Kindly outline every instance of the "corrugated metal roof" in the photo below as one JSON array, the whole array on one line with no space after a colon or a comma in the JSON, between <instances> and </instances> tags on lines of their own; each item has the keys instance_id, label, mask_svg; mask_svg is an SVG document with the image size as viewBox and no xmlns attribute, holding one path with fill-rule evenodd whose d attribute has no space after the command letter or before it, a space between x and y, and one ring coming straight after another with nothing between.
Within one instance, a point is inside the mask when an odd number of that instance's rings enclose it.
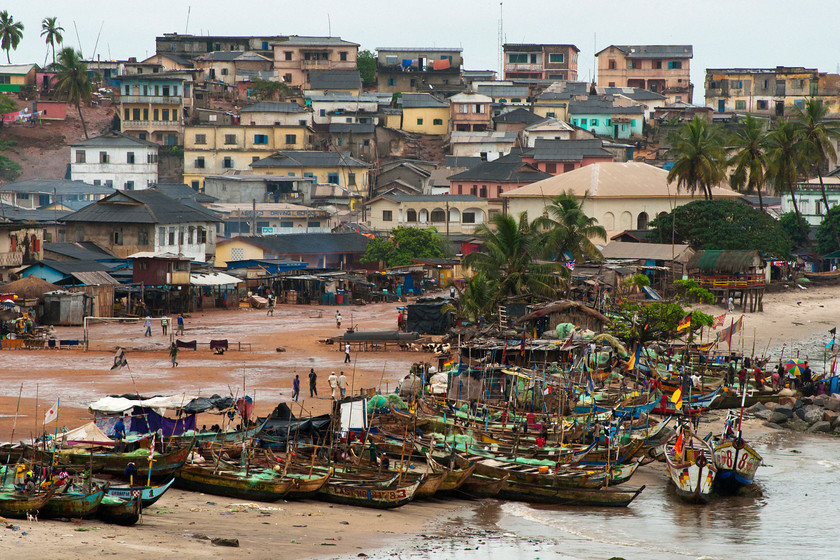
<instances>
[{"instance_id":1,"label":"corrugated metal roof","mask_svg":"<svg viewBox=\"0 0 840 560\"><path fill-rule=\"evenodd\" d=\"M360 90L362 84L359 70L309 70L309 77L310 89L315 90L338 89L353 89Z\"/></svg>"},{"instance_id":2,"label":"corrugated metal roof","mask_svg":"<svg viewBox=\"0 0 840 560\"><path fill-rule=\"evenodd\" d=\"M763 261L758 251L713 250L699 251L688 261L688 269L698 269L702 271L726 273L740 273L747 272L762 265Z\"/></svg>"},{"instance_id":3,"label":"corrugated metal roof","mask_svg":"<svg viewBox=\"0 0 840 560\"><path fill-rule=\"evenodd\" d=\"M289 168L310 167L370 167L367 163L357 160L345 152L290 151L282 151L252 163L251 168L266 168L285 167Z\"/></svg>"},{"instance_id":4,"label":"corrugated metal roof","mask_svg":"<svg viewBox=\"0 0 840 560\"><path fill-rule=\"evenodd\" d=\"M244 236L218 242L218 246L233 242L245 242L261 248L271 254L279 255L292 254L319 254L342 253L363 253L366 249L370 239L358 233L302 233L298 234L287 234L272 236Z\"/></svg>"},{"instance_id":5,"label":"corrugated metal roof","mask_svg":"<svg viewBox=\"0 0 840 560\"><path fill-rule=\"evenodd\" d=\"M102 271L94 271L90 272L74 272L69 275L78 280L81 284L89 286L94 285L119 285L120 283L106 272Z\"/></svg>"},{"instance_id":6,"label":"corrugated metal roof","mask_svg":"<svg viewBox=\"0 0 840 560\"><path fill-rule=\"evenodd\" d=\"M65 217L63 221L70 222L142 223L147 224L168 224L194 222L219 222L219 218L209 211L202 208L196 208L170 198L155 188L136 191L119 191L80 210Z\"/></svg>"},{"instance_id":7,"label":"corrugated metal roof","mask_svg":"<svg viewBox=\"0 0 840 560\"><path fill-rule=\"evenodd\" d=\"M401 102L403 109L425 108L448 108L449 104L444 102L429 94L421 93L404 93L401 98Z\"/></svg>"},{"instance_id":8,"label":"corrugated metal roof","mask_svg":"<svg viewBox=\"0 0 840 560\"><path fill-rule=\"evenodd\" d=\"M622 242L616 241L612 241L605 246L601 251L602 255L607 259L620 260L655 260L666 261L687 262L694 253L687 244L677 244L673 245L667 244Z\"/></svg>"},{"instance_id":9,"label":"corrugated metal roof","mask_svg":"<svg viewBox=\"0 0 840 560\"><path fill-rule=\"evenodd\" d=\"M152 142L128 136L114 131L78 142L71 144L71 147L130 147L139 146L153 148L157 151L161 145Z\"/></svg>"},{"instance_id":10,"label":"corrugated metal roof","mask_svg":"<svg viewBox=\"0 0 840 560\"><path fill-rule=\"evenodd\" d=\"M535 143L534 152L534 157L535 161L581 161L584 157L607 158L613 159L612 153L604 149L600 139L571 140L559 140L537 139Z\"/></svg>"},{"instance_id":11,"label":"corrugated metal roof","mask_svg":"<svg viewBox=\"0 0 840 560\"><path fill-rule=\"evenodd\" d=\"M290 113L298 113L307 112L306 108L294 102L283 102L263 101L249 105L248 105L240 109L240 113L263 112Z\"/></svg>"}]
</instances>

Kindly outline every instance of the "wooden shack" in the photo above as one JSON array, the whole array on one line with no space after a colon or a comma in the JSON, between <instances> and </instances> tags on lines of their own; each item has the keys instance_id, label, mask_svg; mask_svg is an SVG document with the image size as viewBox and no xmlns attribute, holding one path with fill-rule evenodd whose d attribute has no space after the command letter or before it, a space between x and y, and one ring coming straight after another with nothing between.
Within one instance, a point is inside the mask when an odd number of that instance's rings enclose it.
<instances>
[{"instance_id":1,"label":"wooden shack","mask_svg":"<svg viewBox=\"0 0 840 560\"><path fill-rule=\"evenodd\" d=\"M518 323L532 327L539 325L542 332L553 330L561 323L570 323L587 330L598 333L603 331L609 320L601 313L579 302L567 300L559 300L551 302L532 305L528 307L529 312L517 319Z\"/></svg>"}]
</instances>

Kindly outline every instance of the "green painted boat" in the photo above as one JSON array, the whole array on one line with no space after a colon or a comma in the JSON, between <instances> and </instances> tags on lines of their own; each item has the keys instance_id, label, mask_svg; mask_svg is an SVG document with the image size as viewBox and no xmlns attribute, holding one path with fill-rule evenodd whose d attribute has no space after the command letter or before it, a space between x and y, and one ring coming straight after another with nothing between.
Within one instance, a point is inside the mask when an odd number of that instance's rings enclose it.
<instances>
[{"instance_id":1,"label":"green painted boat","mask_svg":"<svg viewBox=\"0 0 840 560\"><path fill-rule=\"evenodd\" d=\"M106 493L106 488L95 486L89 493L83 493L65 490L54 494L44 506L40 509L39 516L45 518L55 519L60 518L83 518L93 515L97 510L102 500Z\"/></svg>"},{"instance_id":2,"label":"green painted boat","mask_svg":"<svg viewBox=\"0 0 840 560\"><path fill-rule=\"evenodd\" d=\"M28 495L14 491L0 492L0 517L19 519L25 519L28 514L36 514L49 500L52 496L52 492L37 493L34 495Z\"/></svg>"},{"instance_id":3,"label":"green painted boat","mask_svg":"<svg viewBox=\"0 0 840 560\"><path fill-rule=\"evenodd\" d=\"M137 494L128 499L124 499L117 497L108 495L104 496L96 512L97 517L107 523L128 526L134 525L139 521L142 509L141 496Z\"/></svg>"},{"instance_id":4,"label":"green painted boat","mask_svg":"<svg viewBox=\"0 0 840 560\"><path fill-rule=\"evenodd\" d=\"M417 489L421 483L420 479L410 482L398 482L401 475L397 474L385 484L379 483L372 483L363 479L356 481L348 479L338 479L334 478L324 485L315 496L319 499L334 503L381 509L391 509L404 505L412 500Z\"/></svg>"},{"instance_id":5,"label":"green painted boat","mask_svg":"<svg viewBox=\"0 0 840 560\"><path fill-rule=\"evenodd\" d=\"M637 488L607 488L577 488L561 487L521 482L509 478L503 484L498 496L499 498L532 503L543 503L559 505L575 505L609 507L626 507L644 490L644 486Z\"/></svg>"},{"instance_id":6,"label":"green painted boat","mask_svg":"<svg viewBox=\"0 0 840 560\"><path fill-rule=\"evenodd\" d=\"M246 475L244 470L221 470L215 473L212 468L193 465L185 465L176 473L175 486L183 489L248 500L268 502L274 502L283 498L299 485L299 479L292 477L286 477L272 470L254 469Z\"/></svg>"},{"instance_id":7,"label":"green painted boat","mask_svg":"<svg viewBox=\"0 0 840 560\"><path fill-rule=\"evenodd\" d=\"M149 469L148 450L140 449L134 452L124 453L86 453L82 450L62 450L57 453L58 463L86 467L91 465L94 473L100 472L120 476L125 476L125 471L129 463L134 463L137 469L134 480L144 480L148 477ZM161 478L171 476L185 463L193 445L193 439L180 447L165 453L154 453L153 460L151 478ZM52 452L45 452L44 459L52 461Z\"/></svg>"}]
</instances>

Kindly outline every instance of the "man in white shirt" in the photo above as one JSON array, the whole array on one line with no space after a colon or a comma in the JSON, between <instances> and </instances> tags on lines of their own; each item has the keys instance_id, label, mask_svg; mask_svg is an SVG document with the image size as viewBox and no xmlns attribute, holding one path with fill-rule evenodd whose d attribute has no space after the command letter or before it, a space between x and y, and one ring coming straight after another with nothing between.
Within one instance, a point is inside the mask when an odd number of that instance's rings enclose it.
<instances>
[{"instance_id":1,"label":"man in white shirt","mask_svg":"<svg viewBox=\"0 0 840 560\"><path fill-rule=\"evenodd\" d=\"M347 379L343 371L341 371L337 381L338 387L340 391L340 399L344 399L346 395L347 383Z\"/></svg>"},{"instance_id":2,"label":"man in white shirt","mask_svg":"<svg viewBox=\"0 0 840 560\"><path fill-rule=\"evenodd\" d=\"M345 354L345 358L344 363L349 363L351 362L350 355L350 344L346 342L344 349Z\"/></svg>"},{"instance_id":3,"label":"man in white shirt","mask_svg":"<svg viewBox=\"0 0 840 560\"><path fill-rule=\"evenodd\" d=\"M328 378L328 383L331 390L331 396L334 401L336 397L336 390L338 383L338 378L334 370Z\"/></svg>"}]
</instances>

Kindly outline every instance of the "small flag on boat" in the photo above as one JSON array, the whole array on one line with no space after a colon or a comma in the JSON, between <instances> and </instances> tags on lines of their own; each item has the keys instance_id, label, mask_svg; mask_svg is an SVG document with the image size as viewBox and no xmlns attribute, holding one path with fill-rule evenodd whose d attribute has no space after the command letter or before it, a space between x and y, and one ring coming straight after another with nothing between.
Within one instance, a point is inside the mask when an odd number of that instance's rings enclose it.
<instances>
[{"instance_id":1,"label":"small flag on boat","mask_svg":"<svg viewBox=\"0 0 840 560\"><path fill-rule=\"evenodd\" d=\"M682 453L683 443L683 434L684 433L680 432L674 446L674 450L677 455L681 454Z\"/></svg>"},{"instance_id":2,"label":"small flag on boat","mask_svg":"<svg viewBox=\"0 0 840 560\"><path fill-rule=\"evenodd\" d=\"M688 314L687 316L682 319L679 323L677 327L677 331L679 331L690 328L691 324L691 314Z\"/></svg>"},{"instance_id":3,"label":"small flag on boat","mask_svg":"<svg viewBox=\"0 0 840 560\"><path fill-rule=\"evenodd\" d=\"M725 323L726 313L723 313L723 314L714 318L713 328L723 327Z\"/></svg>"},{"instance_id":4,"label":"small flag on boat","mask_svg":"<svg viewBox=\"0 0 840 560\"><path fill-rule=\"evenodd\" d=\"M829 334L836 335L836 327L833 327L833 328L829 330Z\"/></svg>"},{"instance_id":5,"label":"small flag on boat","mask_svg":"<svg viewBox=\"0 0 840 560\"><path fill-rule=\"evenodd\" d=\"M631 357L627 364L626 371L631 371L639 363L640 355L640 346L637 347L634 353Z\"/></svg>"},{"instance_id":6,"label":"small flag on boat","mask_svg":"<svg viewBox=\"0 0 840 560\"><path fill-rule=\"evenodd\" d=\"M451 359L445 362L444 361L443 367L446 368L451 368L454 364L454 358L451 358Z\"/></svg>"},{"instance_id":7,"label":"small flag on boat","mask_svg":"<svg viewBox=\"0 0 840 560\"><path fill-rule=\"evenodd\" d=\"M671 402L673 402L677 410L681 410L682 406L682 388L678 387L674 392L671 398Z\"/></svg>"},{"instance_id":8,"label":"small flag on boat","mask_svg":"<svg viewBox=\"0 0 840 560\"><path fill-rule=\"evenodd\" d=\"M57 420L58 416L59 406L60 400L57 400L53 407L48 410L45 416L44 424L47 424L53 421Z\"/></svg>"},{"instance_id":9,"label":"small flag on boat","mask_svg":"<svg viewBox=\"0 0 840 560\"><path fill-rule=\"evenodd\" d=\"M111 367L111 371L119 371L123 367L127 366L127 360L125 354L125 350L122 348L118 348L114 358L113 366Z\"/></svg>"},{"instance_id":10,"label":"small flag on boat","mask_svg":"<svg viewBox=\"0 0 840 560\"><path fill-rule=\"evenodd\" d=\"M572 261L568 261L564 263L564 265L567 269L571 271L574 270L575 266L575 262L573 259Z\"/></svg>"},{"instance_id":11,"label":"small flag on boat","mask_svg":"<svg viewBox=\"0 0 840 560\"><path fill-rule=\"evenodd\" d=\"M148 459L152 461L154 456L155 442L155 433L152 434L151 446L150 444Z\"/></svg>"},{"instance_id":12,"label":"small flag on boat","mask_svg":"<svg viewBox=\"0 0 840 560\"><path fill-rule=\"evenodd\" d=\"M593 395L595 390L594 383L592 378L591 371L588 375L588 379L587 383L586 392L585 390L586 395Z\"/></svg>"}]
</instances>

